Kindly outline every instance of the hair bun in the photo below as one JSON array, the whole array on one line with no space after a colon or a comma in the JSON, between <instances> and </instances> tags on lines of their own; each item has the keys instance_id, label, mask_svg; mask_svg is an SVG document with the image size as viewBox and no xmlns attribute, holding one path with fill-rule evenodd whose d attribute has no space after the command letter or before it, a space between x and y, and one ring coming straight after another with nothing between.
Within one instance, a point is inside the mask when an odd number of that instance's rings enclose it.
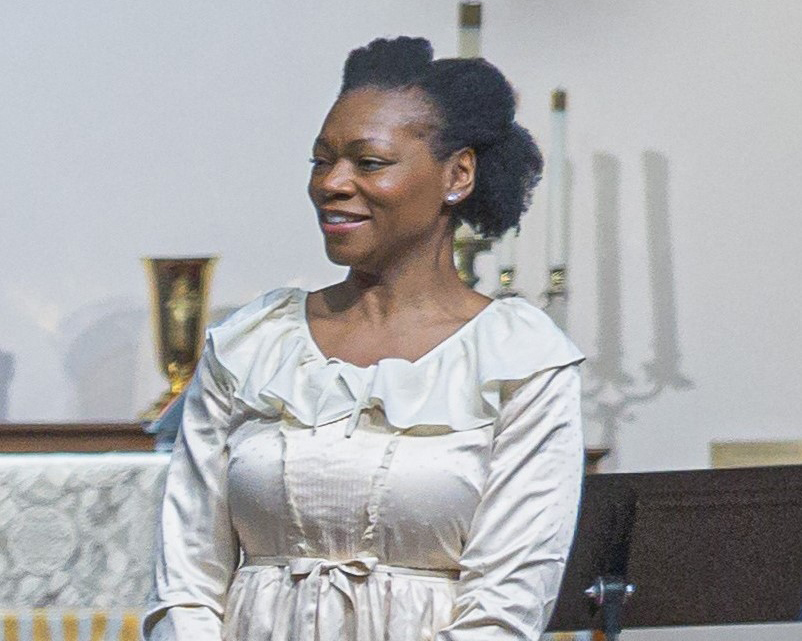
<instances>
[{"instance_id":1,"label":"hair bun","mask_svg":"<svg viewBox=\"0 0 802 641\"><path fill-rule=\"evenodd\" d=\"M381 38L373 40L366 46L352 51L345 63L341 93L355 87L369 85L393 87L413 82L421 77L428 69L433 59L433 50L429 41L423 38L415 38L402 36L392 40Z\"/></svg>"}]
</instances>

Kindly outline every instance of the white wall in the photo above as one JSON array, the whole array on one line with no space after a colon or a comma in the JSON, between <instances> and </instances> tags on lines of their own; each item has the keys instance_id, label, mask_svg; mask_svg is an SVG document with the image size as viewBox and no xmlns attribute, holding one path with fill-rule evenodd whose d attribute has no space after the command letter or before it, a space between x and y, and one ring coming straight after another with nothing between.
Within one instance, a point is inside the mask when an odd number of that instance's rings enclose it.
<instances>
[{"instance_id":1,"label":"white wall","mask_svg":"<svg viewBox=\"0 0 802 641\"><path fill-rule=\"evenodd\" d=\"M710 439L795 438L802 436L802 369L802 338L799 333L802 232L802 183L796 178L802 169L802 4L793 1L747 2L731 0L696 2L642 0L638 2L507 3L518 11L515 21L488 20L486 54L521 84L523 117L548 136L545 92L560 83L570 90L570 159L573 167L571 331L588 356L609 355L599 366L608 381L618 373L634 378L625 395L608 385L599 398L611 406L648 389L641 365L657 358L656 369L668 386L646 402L629 404L632 416L603 437L596 422L589 431L590 439L611 439L616 469L656 469L706 466ZM609 195L598 196L593 164L601 165L609 189L609 166L619 165L620 294L617 298L609 243L597 244L598 224L611 222ZM667 205L652 207L659 219L650 218L643 163L647 151L652 165L666 164ZM523 237L534 250L526 274L541 275L541 224L531 219ZM621 308L621 343L612 336L615 307ZM619 344L623 364L617 373L614 356ZM671 389L685 377L691 389ZM649 235L650 224L669 235ZM588 388L599 380L588 370ZM658 272L650 275L650 255ZM598 327L600 309L607 323ZM585 409L599 409L598 399ZM600 268L605 282L596 284Z\"/></svg>"},{"instance_id":2,"label":"white wall","mask_svg":"<svg viewBox=\"0 0 802 641\"><path fill-rule=\"evenodd\" d=\"M108 2L4 2L0 32L0 348L15 361L7 401L0 390L0 421L131 419L162 389L151 348L146 279L138 258L149 254L220 254L212 295L215 307L241 304L264 290L289 283L315 288L343 274L326 262L305 189L310 144L337 89L346 52L378 35L419 34L431 38L439 56L456 54L456 2L425 0L319 3ZM796 0L683 2L679 1L488 0L485 4L484 52L509 75L520 91L521 118L549 151L548 95L557 84L569 90L572 238L570 331L591 360L586 379L588 394L588 439L615 446L610 469L659 469L706 466L710 439L800 437L802 340L798 331L802 194L802 38L802 6ZM525 223L519 246L522 288L534 299L545 286L542 189ZM650 387L640 366L649 361L660 388L649 399L631 401ZM486 277L493 261L481 260Z\"/></svg>"},{"instance_id":3,"label":"white wall","mask_svg":"<svg viewBox=\"0 0 802 641\"><path fill-rule=\"evenodd\" d=\"M0 22L0 244L0 349L12 355L15 362L7 409L0 416L12 420L129 419L148 406L164 384L155 368L148 316L147 282L138 258L148 255L220 254L212 295L215 306L241 305L266 289L291 283L314 287L338 278L342 272L328 264L305 191L312 140L339 87L340 70L348 51L377 36L411 32L430 37L440 53L456 53L455 6L452 2L291 3L244 2L235 7L216 2L58 3L35 0L3 4Z\"/></svg>"}]
</instances>

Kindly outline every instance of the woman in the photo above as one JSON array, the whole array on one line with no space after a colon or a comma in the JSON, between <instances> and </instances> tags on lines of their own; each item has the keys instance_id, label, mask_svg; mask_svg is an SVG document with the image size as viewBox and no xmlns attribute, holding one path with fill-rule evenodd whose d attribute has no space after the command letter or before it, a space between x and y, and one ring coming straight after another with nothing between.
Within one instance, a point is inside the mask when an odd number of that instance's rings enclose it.
<instances>
[{"instance_id":1,"label":"woman","mask_svg":"<svg viewBox=\"0 0 802 641\"><path fill-rule=\"evenodd\" d=\"M169 471L161 524L154 601L144 624L146 638L197 641L380 641L486 641L536 638L549 620L573 534L581 481L582 451L579 417L578 351L540 311L519 299L489 300L461 284L451 259L454 229L460 219L493 237L517 225L541 169L541 157L527 132L514 122L513 90L497 69L482 60L432 60L431 46L423 39L377 40L349 55L342 89L315 142L309 188L331 261L351 267L346 281L313 293L284 288L261 297L209 332L207 345L187 395L183 421Z\"/></svg>"}]
</instances>

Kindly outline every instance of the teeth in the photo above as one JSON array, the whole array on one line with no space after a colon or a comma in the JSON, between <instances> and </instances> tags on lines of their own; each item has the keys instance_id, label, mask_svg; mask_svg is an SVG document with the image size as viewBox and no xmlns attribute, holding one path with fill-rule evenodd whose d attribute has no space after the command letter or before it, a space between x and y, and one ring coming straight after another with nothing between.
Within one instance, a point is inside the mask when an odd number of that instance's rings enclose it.
<instances>
[{"instance_id":1,"label":"teeth","mask_svg":"<svg viewBox=\"0 0 802 641\"><path fill-rule=\"evenodd\" d=\"M344 215L327 213L323 216L326 222L332 224L337 224L353 222L360 222L362 218L346 216Z\"/></svg>"}]
</instances>

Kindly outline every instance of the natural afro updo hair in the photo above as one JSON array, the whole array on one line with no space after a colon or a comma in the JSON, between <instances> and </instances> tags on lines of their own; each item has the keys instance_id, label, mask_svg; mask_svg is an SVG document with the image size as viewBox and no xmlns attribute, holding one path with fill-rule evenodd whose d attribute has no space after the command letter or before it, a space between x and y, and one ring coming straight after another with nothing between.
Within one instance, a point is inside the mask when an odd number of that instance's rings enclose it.
<instances>
[{"instance_id":1,"label":"natural afro updo hair","mask_svg":"<svg viewBox=\"0 0 802 641\"><path fill-rule=\"evenodd\" d=\"M441 161L462 148L470 147L476 152L476 170L474 190L471 195L451 207L454 221L462 220L485 237L498 237L508 230L519 226L520 216L529 208L532 190L540 179L543 167L542 155L528 131L515 121L515 99L512 87L496 67L481 58L433 60L433 50L429 40L402 36L392 40L376 39L364 47L351 51L345 64L340 95L353 90L370 87L391 90L418 89L423 91L439 116L440 122L432 142L434 155Z\"/></svg>"}]
</instances>

